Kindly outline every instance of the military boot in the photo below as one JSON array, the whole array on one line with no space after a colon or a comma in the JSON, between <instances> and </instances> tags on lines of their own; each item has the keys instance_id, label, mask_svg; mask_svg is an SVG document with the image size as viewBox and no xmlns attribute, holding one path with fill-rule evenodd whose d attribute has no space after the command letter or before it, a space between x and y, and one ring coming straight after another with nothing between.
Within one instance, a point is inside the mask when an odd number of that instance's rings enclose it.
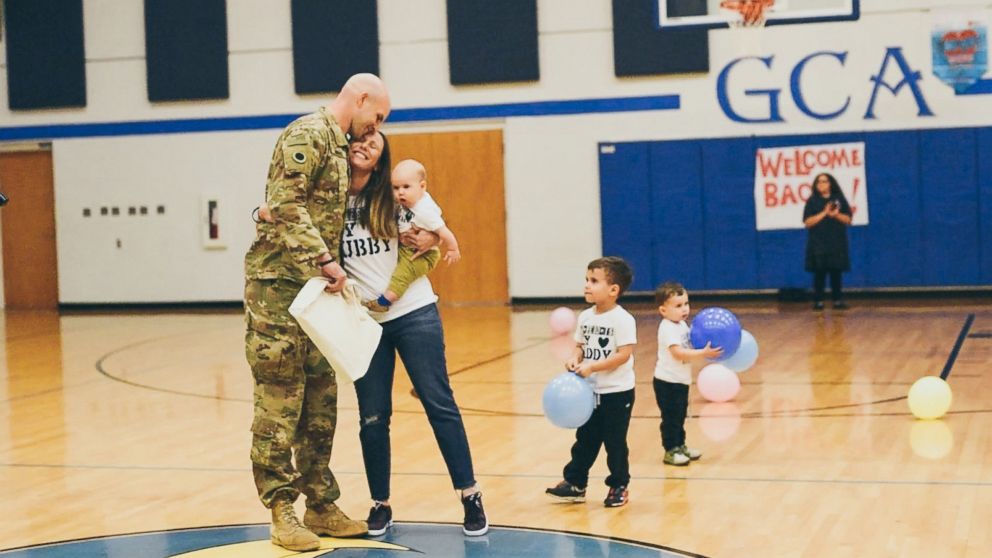
<instances>
[{"instance_id":1,"label":"military boot","mask_svg":"<svg viewBox=\"0 0 992 558\"><path fill-rule=\"evenodd\" d=\"M273 504L272 511L272 523L270 529L271 540L275 544L292 551L307 551L319 549L320 545L319 537L301 525L295 513L292 502L285 499L277 499Z\"/></svg>"},{"instance_id":2,"label":"military boot","mask_svg":"<svg viewBox=\"0 0 992 558\"><path fill-rule=\"evenodd\" d=\"M304 517L304 524L313 532L322 535L328 535L334 537L355 537L364 535L368 533L368 526L366 521L349 519L335 504L331 503L316 509L308 509Z\"/></svg>"}]
</instances>

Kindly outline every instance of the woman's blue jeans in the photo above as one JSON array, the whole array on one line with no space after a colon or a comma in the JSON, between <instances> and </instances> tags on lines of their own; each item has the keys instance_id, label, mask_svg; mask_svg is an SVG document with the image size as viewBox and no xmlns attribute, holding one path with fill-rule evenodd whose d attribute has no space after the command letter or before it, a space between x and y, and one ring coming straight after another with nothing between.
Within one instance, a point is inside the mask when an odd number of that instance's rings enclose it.
<instances>
[{"instance_id":1,"label":"woman's blue jeans","mask_svg":"<svg viewBox=\"0 0 992 558\"><path fill-rule=\"evenodd\" d=\"M390 495L391 451L389 426L392 412L392 390L397 350L408 372L415 390L425 410L455 489L465 489L475 484L472 462L464 425L448 379L444 349L443 332L437 306L432 303L399 318L383 323L382 337L365 376L355 383L358 399L360 418L360 437L367 479L372 500L387 501Z\"/></svg>"}]
</instances>

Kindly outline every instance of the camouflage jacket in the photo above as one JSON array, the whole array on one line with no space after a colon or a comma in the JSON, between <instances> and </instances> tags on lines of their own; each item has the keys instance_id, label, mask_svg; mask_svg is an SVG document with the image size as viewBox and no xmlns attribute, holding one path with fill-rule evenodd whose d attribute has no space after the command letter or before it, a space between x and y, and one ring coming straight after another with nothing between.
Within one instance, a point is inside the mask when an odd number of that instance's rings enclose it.
<instances>
[{"instance_id":1,"label":"camouflage jacket","mask_svg":"<svg viewBox=\"0 0 992 558\"><path fill-rule=\"evenodd\" d=\"M343 218L349 184L348 140L332 115L322 108L316 112L301 117L287 126L276 143L268 173L265 198L274 218L275 223L260 222L256 228L256 237L245 257L245 271L247 279L290 279L301 283L321 273L315 261L325 251L337 260L344 223Z\"/></svg>"}]
</instances>

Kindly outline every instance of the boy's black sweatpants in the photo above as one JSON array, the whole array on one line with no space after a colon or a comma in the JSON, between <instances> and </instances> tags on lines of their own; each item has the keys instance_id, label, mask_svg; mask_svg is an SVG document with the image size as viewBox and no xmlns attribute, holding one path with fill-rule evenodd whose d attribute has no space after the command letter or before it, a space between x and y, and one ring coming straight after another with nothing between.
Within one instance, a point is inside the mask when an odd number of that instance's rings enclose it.
<instances>
[{"instance_id":1,"label":"boy's black sweatpants","mask_svg":"<svg viewBox=\"0 0 992 558\"><path fill-rule=\"evenodd\" d=\"M689 386L685 384L669 382L654 378L653 383L656 401L661 412L662 421L660 427L663 446L666 451L685 445L685 432L684 425L687 415Z\"/></svg>"},{"instance_id":2,"label":"boy's black sweatpants","mask_svg":"<svg viewBox=\"0 0 992 558\"><path fill-rule=\"evenodd\" d=\"M589 471L597 457L601 446L605 446L607 457L607 465L610 473L605 482L610 488L628 485L630 480L629 465L629 451L627 443L627 436L634 400L634 389L626 391L598 395L599 402L589 420L576 430L576 441L571 450L571 460L564 468L563 475L565 480L575 486L582 488L587 487Z\"/></svg>"}]
</instances>

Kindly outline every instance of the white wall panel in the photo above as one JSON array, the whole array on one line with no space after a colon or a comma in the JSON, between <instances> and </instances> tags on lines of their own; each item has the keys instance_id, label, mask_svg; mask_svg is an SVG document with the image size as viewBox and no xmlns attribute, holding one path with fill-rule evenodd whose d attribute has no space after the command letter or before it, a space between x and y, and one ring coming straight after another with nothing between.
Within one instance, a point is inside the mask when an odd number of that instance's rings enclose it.
<instances>
[{"instance_id":1,"label":"white wall panel","mask_svg":"<svg viewBox=\"0 0 992 558\"><path fill-rule=\"evenodd\" d=\"M101 60L145 57L144 2L140 1L102 0L85 0L83 4L84 39L85 57L88 62Z\"/></svg>"},{"instance_id":2,"label":"white wall panel","mask_svg":"<svg viewBox=\"0 0 992 558\"><path fill-rule=\"evenodd\" d=\"M446 0L378 0L378 20L380 44L401 44L423 42L442 42L446 48L447 33Z\"/></svg>"},{"instance_id":3,"label":"white wall panel","mask_svg":"<svg viewBox=\"0 0 992 558\"><path fill-rule=\"evenodd\" d=\"M226 2L228 25L228 48L231 53L265 50L283 50L291 52L292 46L292 31L290 2L283 0L278 1L266 0L236 0Z\"/></svg>"},{"instance_id":4,"label":"white wall panel","mask_svg":"<svg viewBox=\"0 0 992 558\"><path fill-rule=\"evenodd\" d=\"M537 5L538 9L538 22L539 32L543 34L550 34L564 32L587 31L592 30L610 32L612 28L612 3L599 0L539 0Z\"/></svg>"},{"instance_id":5,"label":"white wall panel","mask_svg":"<svg viewBox=\"0 0 992 558\"><path fill-rule=\"evenodd\" d=\"M54 160L60 300L65 303L240 300L243 286L242 259L255 233L249 212L263 200L267 167L278 131L120 137L61 141L54 148ZM221 235L227 242L226 250L205 249L202 244L201 200L203 192L217 192L220 200ZM127 216L128 206L148 206L149 216ZM120 216L101 216L99 209L104 206L121 208ZM83 207L90 207L95 215L88 218L81 216ZM155 213L158 205L167 207L164 216Z\"/></svg>"}]
</instances>

